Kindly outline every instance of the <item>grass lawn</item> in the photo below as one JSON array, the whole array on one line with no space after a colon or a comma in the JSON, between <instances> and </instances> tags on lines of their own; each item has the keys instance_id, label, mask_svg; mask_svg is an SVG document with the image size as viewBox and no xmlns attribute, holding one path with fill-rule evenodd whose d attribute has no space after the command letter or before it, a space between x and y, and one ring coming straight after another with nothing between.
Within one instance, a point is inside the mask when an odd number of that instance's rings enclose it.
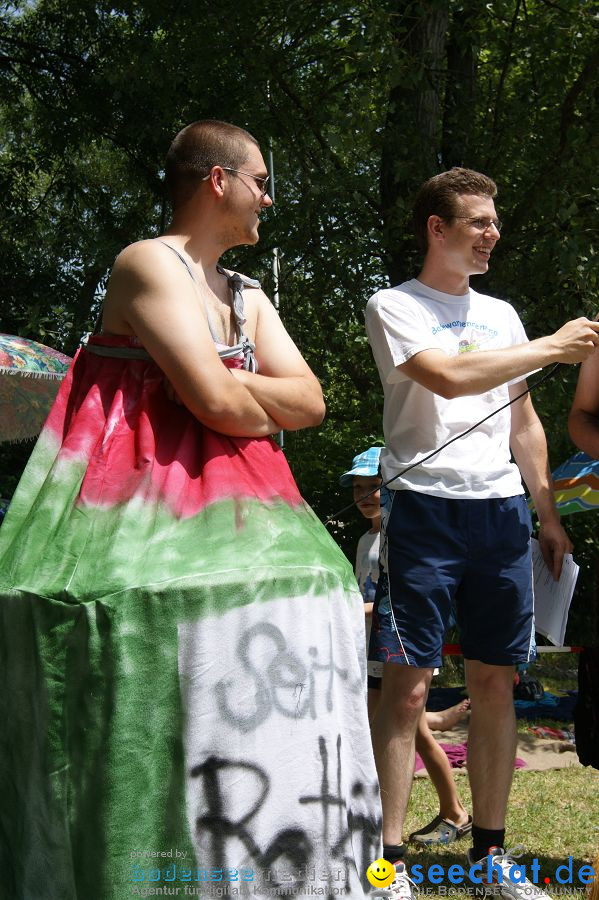
<instances>
[{"instance_id":1,"label":"grass lawn","mask_svg":"<svg viewBox=\"0 0 599 900\"><path fill-rule=\"evenodd\" d=\"M555 876L556 867L567 863L569 854L573 857L574 876L582 864L591 864L599 848L599 772L589 767L543 771L515 771L506 827L508 849L523 843L525 850L520 861L527 865L527 876L531 876L530 864L535 857L540 861L539 882L548 892L557 895L553 889L557 886L565 892L567 885L558 885ZM429 778L416 778L414 784L405 829L406 835L429 821L439 811L436 794ZM469 840L464 839L445 848L419 850L410 848L408 867L420 863L424 874L435 863L447 868L455 863L465 867L465 854L470 845ZM467 776L455 775L461 800L467 809L471 808L470 796ZM430 896L447 896L425 878L420 888L432 890ZM447 890L452 886L448 878L444 878L442 884ZM550 885L544 885L544 877L551 877ZM581 886L575 877L575 886Z\"/></svg>"},{"instance_id":2,"label":"grass lawn","mask_svg":"<svg viewBox=\"0 0 599 900\"><path fill-rule=\"evenodd\" d=\"M539 862L538 885L553 896L562 898L568 893L573 894L572 886L558 883L555 876L557 867L568 863L568 856L573 856L574 888L584 889L576 874L581 866L592 864L599 850L599 771L589 767L538 771L515 770L506 827L507 850L521 844L525 848L518 862L527 865L526 875L532 880L531 863L535 857ZM460 896L465 894L464 888L471 887L467 881L462 885L452 885L446 874L449 866L457 864L466 868L465 854L470 845L469 838L444 848L420 849L410 846L408 868L419 863L425 876L432 864L442 865L446 873L440 885L434 885L426 877L420 886L420 892L432 897ZM530 668L529 674L539 679L547 691L557 693L577 687L577 657L567 654L545 654ZM429 778L415 778L405 828L406 835L430 821L438 812L438 799ZM466 774L456 774L455 778L462 803L470 812L471 804L468 780ZM573 724L539 719L539 723L571 729ZM452 674L454 684L461 683L459 661ZM519 730L526 730L532 722L518 720ZM550 877L549 885L543 880Z\"/></svg>"}]
</instances>

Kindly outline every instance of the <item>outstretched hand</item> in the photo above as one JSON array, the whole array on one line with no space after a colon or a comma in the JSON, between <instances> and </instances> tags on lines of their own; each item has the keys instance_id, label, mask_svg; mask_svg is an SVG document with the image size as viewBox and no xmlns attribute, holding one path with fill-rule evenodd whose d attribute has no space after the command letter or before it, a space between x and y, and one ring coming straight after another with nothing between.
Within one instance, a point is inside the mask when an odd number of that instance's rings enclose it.
<instances>
[{"instance_id":1,"label":"outstretched hand","mask_svg":"<svg viewBox=\"0 0 599 900\"><path fill-rule=\"evenodd\" d=\"M581 362L591 356L596 346L599 346L599 322L590 320L583 317L568 322L552 335L552 339L558 344L558 354L556 358L559 362L572 364Z\"/></svg>"}]
</instances>

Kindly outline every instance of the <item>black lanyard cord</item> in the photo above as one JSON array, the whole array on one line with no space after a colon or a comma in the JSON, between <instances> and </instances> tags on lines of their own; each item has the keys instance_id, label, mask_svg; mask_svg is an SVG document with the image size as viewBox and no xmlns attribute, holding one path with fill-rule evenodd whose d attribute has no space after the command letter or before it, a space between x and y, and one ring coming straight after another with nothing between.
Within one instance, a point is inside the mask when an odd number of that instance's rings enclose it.
<instances>
[{"instance_id":1,"label":"black lanyard cord","mask_svg":"<svg viewBox=\"0 0 599 900\"><path fill-rule=\"evenodd\" d=\"M387 486L414 468L429 460L456 441L466 436L490 419L538 387L550 378L556 371L562 363L555 363L551 369L521 393L493 411L463 432L455 436L422 458L415 461L399 473L361 497L359 501L354 501L329 517L324 524L328 525L363 500L371 496L382 488Z\"/></svg>"}]
</instances>

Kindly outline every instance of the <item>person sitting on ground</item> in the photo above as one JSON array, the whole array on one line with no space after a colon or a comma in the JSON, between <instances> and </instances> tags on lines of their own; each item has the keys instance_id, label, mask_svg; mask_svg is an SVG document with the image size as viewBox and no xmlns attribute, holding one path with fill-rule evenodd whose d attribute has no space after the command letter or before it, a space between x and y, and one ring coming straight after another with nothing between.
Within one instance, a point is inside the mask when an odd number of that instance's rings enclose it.
<instances>
[{"instance_id":1,"label":"person sitting on ground","mask_svg":"<svg viewBox=\"0 0 599 900\"><path fill-rule=\"evenodd\" d=\"M468 714L470 702L467 698L450 708L436 712L422 711L416 737L416 748L435 787L439 798L439 813L430 823L410 834L410 841L426 845L450 843L471 832L472 820L460 801L452 775L450 763L443 749L432 734L432 730L449 731ZM340 477L341 486L352 487L358 510L371 522L371 527L359 540L356 553L355 572L363 597L366 620L366 641L368 645L372 620L372 612L379 572L380 529L381 525L379 459L382 447L372 447L354 457L351 468ZM373 717L380 698L383 663L373 661L368 664L368 697L369 719Z\"/></svg>"}]
</instances>

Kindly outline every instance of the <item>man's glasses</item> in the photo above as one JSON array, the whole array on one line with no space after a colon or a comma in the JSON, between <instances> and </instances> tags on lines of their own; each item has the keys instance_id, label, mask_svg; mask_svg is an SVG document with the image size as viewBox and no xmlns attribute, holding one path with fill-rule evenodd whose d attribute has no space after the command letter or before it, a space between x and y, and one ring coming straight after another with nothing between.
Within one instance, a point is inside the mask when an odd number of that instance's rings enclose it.
<instances>
[{"instance_id":1,"label":"man's glasses","mask_svg":"<svg viewBox=\"0 0 599 900\"><path fill-rule=\"evenodd\" d=\"M238 174L243 174L253 179L260 191L260 200L266 195L268 188L268 184L270 176L268 175L264 177L231 168L232 167L220 166L224 170ZM201 179L203 181L210 179L210 174Z\"/></svg>"},{"instance_id":2,"label":"man's glasses","mask_svg":"<svg viewBox=\"0 0 599 900\"><path fill-rule=\"evenodd\" d=\"M498 219L457 216L451 216L453 218L462 220L473 226L476 230L482 233L487 232L493 225L498 232L501 232L502 226L503 223Z\"/></svg>"}]
</instances>

